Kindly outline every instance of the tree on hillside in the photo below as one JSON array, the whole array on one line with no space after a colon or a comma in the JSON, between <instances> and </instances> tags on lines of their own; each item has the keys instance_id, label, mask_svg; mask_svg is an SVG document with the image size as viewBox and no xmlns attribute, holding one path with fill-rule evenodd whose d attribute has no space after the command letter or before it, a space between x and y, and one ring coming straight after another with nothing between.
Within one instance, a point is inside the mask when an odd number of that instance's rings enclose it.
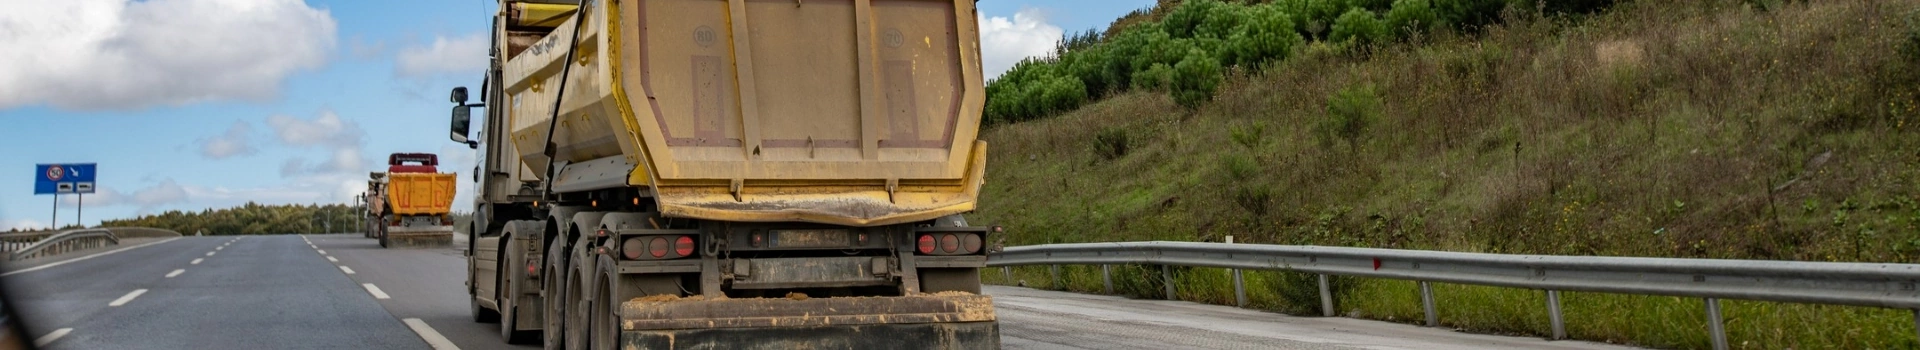
<instances>
[{"instance_id":1,"label":"tree on hillside","mask_svg":"<svg viewBox=\"0 0 1920 350\"><path fill-rule=\"evenodd\" d=\"M1365 133L1374 121L1379 119L1383 113L1382 102L1374 87L1368 83L1346 87L1329 97L1327 104L1327 116L1322 127L1322 135L1329 140L1333 137L1344 139L1349 146L1350 152L1357 152L1358 141Z\"/></svg>"},{"instance_id":2,"label":"tree on hillside","mask_svg":"<svg viewBox=\"0 0 1920 350\"><path fill-rule=\"evenodd\" d=\"M1222 79L1220 63L1215 57L1200 49L1193 49L1188 52L1187 56L1174 66L1174 78L1170 89L1176 103L1184 107L1190 112L1197 110L1200 106L1211 100Z\"/></svg>"}]
</instances>

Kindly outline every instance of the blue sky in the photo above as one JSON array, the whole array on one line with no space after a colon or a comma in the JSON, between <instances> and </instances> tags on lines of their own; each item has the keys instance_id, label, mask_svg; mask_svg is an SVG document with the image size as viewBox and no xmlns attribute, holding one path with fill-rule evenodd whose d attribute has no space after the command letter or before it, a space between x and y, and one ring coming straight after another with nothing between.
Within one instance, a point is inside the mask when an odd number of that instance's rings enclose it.
<instances>
[{"instance_id":1,"label":"blue sky","mask_svg":"<svg viewBox=\"0 0 1920 350\"><path fill-rule=\"evenodd\" d=\"M482 0L395 1L253 0L70 0L11 3L0 17L0 46L0 104L0 176L13 172L14 186L0 185L0 229L45 226L52 220L54 197L32 194L30 173L38 163L98 163L98 192L88 196L83 223L166 211L226 207L246 203L349 203L364 186L366 173L382 167L386 153L431 152L442 155L442 170L462 173L460 208L470 208L466 184L472 152L446 140L447 89L458 85L477 86L484 63L485 33L494 2ZM990 76L1023 57L1044 52L1061 33L1103 27L1117 16L1152 5L1153 0L988 0L977 2L983 17L983 53ZM74 198L62 195L58 223L75 222Z\"/></svg>"}]
</instances>

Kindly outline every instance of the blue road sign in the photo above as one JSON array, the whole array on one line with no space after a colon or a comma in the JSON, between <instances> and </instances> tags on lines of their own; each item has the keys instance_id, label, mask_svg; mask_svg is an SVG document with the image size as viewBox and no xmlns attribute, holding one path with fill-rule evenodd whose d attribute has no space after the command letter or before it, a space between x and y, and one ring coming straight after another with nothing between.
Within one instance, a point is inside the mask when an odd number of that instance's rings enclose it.
<instances>
[{"instance_id":1,"label":"blue road sign","mask_svg":"<svg viewBox=\"0 0 1920 350\"><path fill-rule=\"evenodd\" d=\"M83 194L94 193L96 163L81 163L79 164L37 164L36 169L35 194L70 194L79 193Z\"/></svg>"}]
</instances>

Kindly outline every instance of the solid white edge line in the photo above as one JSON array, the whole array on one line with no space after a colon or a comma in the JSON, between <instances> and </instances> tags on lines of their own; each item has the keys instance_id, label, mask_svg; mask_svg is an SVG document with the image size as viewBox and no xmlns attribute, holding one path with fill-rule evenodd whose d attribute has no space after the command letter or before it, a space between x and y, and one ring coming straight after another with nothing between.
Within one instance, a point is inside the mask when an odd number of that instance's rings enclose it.
<instances>
[{"instance_id":1,"label":"solid white edge line","mask_svg":"<svg viewBox=\"0 0 1920 350\"><path fill-rule=\"evenodd\" d=\"M325 257L331 262L333 262L337 263L339 261L335 258L330 256Z\"/></svg>"},{"instance_id":2,"label":"solid white edge line","mask_svg":"<svg viewBox=\"0 0 1920 350\"><path fill-rule=\"evenodd\" d=\"M72 331L72 328L61 328L34 340L34 347L43 347L48 344L63 337Z\"/></svg>"},{"instance_id":3,"label":"solid white edge line","mask_svg":"<svg viewBox=\"0 0 1920 350\"><path fill-rule=\"evenodd\" d=\"M203 260L203 258L197 258L190 262L190 264L196 265L202 262Z\"/></svg>"},{"instance_id":4,"label":"solid white edge line","mask_svg":"<svg viewBox=\"0 0 1920 350\"><path fill-rule=\"evenodd\" d=\"M346 274L355 274L355 271L354 271L348 267L344 266L338 266L340 270L341 270Z\"/></svg>"},{"instance_id":5,"label":"solid white edge line","mask_svg":"<svg viewBox=\"0 0 1920 350\"><path fill-rule=\"evenodd\" d=\"M166 278L172 278L184 273L184 269L177 269L165 275Z\"/></svg>"},{"instance_id":6,"label":"solid white edge line","mask_svg":"<svg viewBox=\"0 0 1920 350\"><path fill-rule=\"evenodd\" d=\"M156 244L163 243L180 238L175 237L159 241L108 251L57 262L32 267L3 273L0 273L0 276L5 276L34 271L92 258Z\"/></svg>"},{"instance_id":7,"label":"solid white edge line","mask_svg":"<svg viewBox=\"0 0 1920 350\"><path fill-rule=\"evenodd\" d=\"M363 287L371 294L378 299L390 299L389 295L385 293L372 283L363 283Z\"/></svg>"},{"instance_id":8,"label":"solid white edge line","mask_svg":"<svg viewBox=\"0 0 1920 350\"><path fill-rule=\"evenodd\" d=\"M417 318L407 318L402 320L410 328L415 332L435 350L459 350L450 340L433 329L423 321Z\"/></svg>"},{"instance_id":9,"label":"solid white edge line","mask_svg":"<svg viewBox=\"0 0 1920 350\"><path fill-rule=\"evenodd\" d=\"M147 289L137 289L120 298L110 302L109 307L116 307L124 305L131 301L135 298L147 292Z\"/></svg>"}]
</instances>

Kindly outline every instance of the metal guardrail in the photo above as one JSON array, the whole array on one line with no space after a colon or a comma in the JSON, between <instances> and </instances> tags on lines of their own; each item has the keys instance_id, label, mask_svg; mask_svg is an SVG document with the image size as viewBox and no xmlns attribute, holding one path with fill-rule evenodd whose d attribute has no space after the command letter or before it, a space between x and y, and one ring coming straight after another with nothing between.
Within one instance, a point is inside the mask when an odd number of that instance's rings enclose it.
<instances>
[{"instance_id":1,"label":"metal guardrail","mask_svg":"<svg viewBox=\"0 0 1920 350\"><path fill-rule=\"evenodd\" d=\"M119 244L119 239L110 230L106 229L95 228L93 229L78 229L63 231L48 236L16 250L11 250L7 260L12 261L62 253L71 251L95 248Z\"/></svg>"},{"instance_id":2,"label":"metal guardrail","mask_svg":"<svg viewBox=\"0 0 1920 350\"><path fill-rule=\"evenodd\" d=\"M1546 290L1553 339L1566 339L1558 292L1573 291L1705 298L1710 336L1715 349L1727 349L1718 299L1733 299L1893 308L1915 310L1917 332L1920 327L1920 264L1858 263L1495 254L1363 248L1154 241L1059 244L1009 247L988 257L989 266L1054 265L1054 279L1059 280L1057 265L1100 265L1108 294L1113 292L1109 264L1160 265L1168 299L1174 299L1172 273L1166 266L1210 267L1234 269L1235 294L1243 307L1247 303L1238 269L1299 271L1318 274L1323 315L1334 316L1327 274L1418 281L1428 326L1438 326L1430 282Z\"/></svg>"},{"instance_id":3,"label":"metal guardrail","mask_svg":"<svg viewBox=\"0 0 1920 350\"><path fill-rule=\"evenodd\" d=\"M60 231L38 231L36 232L20 232L0 234L0 251L15 251L54 234Z\"/></svg>"}]
</instances>

